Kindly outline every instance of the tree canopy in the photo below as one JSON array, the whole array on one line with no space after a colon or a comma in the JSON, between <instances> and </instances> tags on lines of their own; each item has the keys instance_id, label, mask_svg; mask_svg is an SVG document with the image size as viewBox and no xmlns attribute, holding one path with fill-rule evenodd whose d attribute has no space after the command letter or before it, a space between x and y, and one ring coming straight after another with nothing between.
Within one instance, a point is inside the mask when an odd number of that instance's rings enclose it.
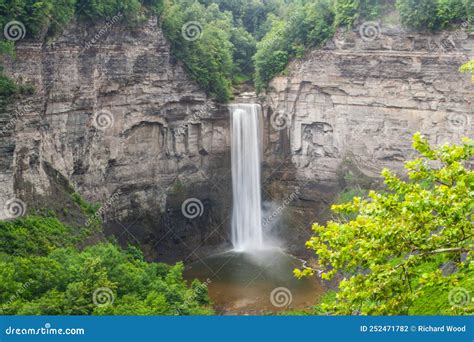
<instances>
[{"instance_id":1,"label":"tree canopy","mask_svg":"<svg viewBox=\"0 0 474 342\"><path fill-rule=\"evenodd\" d=\"M307 243L307 247L315 251L323 271L322 279L332 279L338 272L343 277L334 300L324 304L323 308L326 312L338 314L406 314L415 312L419 314L473 314L473 305L462 306L449 298L456 289L467 294L474 290L472 279L474 275L473 256L474 227L472 217L474 210L474 172L468 169L465 164L474 154L474 141L465 138L461 145L444 145L433 149L420 134L415 134L413 146L422 156L405 164L409 179L405 181L386 169L382 172L387 188L385 192L370 191L368 198L355 197L351 202L333 206L333 210L339 215L339 219L328 222L325 226L313 224L314 235ZM313 269L295 270L297 276L311 275ZM434 312L430 312L430 305L437 305ZM414 305L423 300L423 306Z\"/></svg>"},{"instance_id":2,"label":"tree canopy","mask_svg":"<svg viewBox=\"0 0 474 342\"><path fill-rule=\"evenodd\" d=\"M453 24L470 21L474 15L474 6L470 0L296 0L132 0L128 1L112 0L64 0L59 2L51 0L20 0L16 1L0 1L0 23L3 27L12 20L24 24L26 37L35 39L59 34L74 17L84 21L100 21L122 13L121 25L138 26L151 14L157 16L172 47L173 54L183 62L190 75L216 100L226 103L232 96L232 85L253 80L258 90L264 90L272 78L283 72L291 59L301 57L306 49L320 46L333 35L339 26L350 27L368 20L378 20L387 13L398 11L402 22L406 27L417 30L436 30L446 28ZM11 93L12 83L3 80L0 85L4 93ZM0 45L0 52L9 45L3 40ZM195 37L186 36L194 33Z\"/></svg>"}]
</instances>

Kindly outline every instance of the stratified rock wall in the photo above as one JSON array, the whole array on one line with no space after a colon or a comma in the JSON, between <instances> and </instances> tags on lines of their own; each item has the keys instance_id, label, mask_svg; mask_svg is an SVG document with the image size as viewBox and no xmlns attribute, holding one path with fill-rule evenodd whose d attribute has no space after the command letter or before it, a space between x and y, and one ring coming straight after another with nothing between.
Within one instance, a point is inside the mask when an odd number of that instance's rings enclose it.
<instances>
[{"instance_id":1,"label":"stratified rock wall","mask_svg":"<svg viewBox=\"0 0 474 342\"><path fill-rule=\"evenodd\" d=\"M150 255L186 257L203 245L220 243L226 240L230 195L228 184L230 180L229 123L227 110L212 103L201 89L189 78L184 69L170 54L170 48L154 18L133 31L119 21L109 25L99 23L92 27L82 24L73 24L62 35L44 43L21 41L17 43L16 58L3 61L7 74L20 82L33 84L35 88L34 96L24 96L10 105L0 117L7 129L0 138L1 159L0 164L0 194L3 202L14 197L20 198L29 206L41 207L45 200L52 196L50 178L45 170L45 163L66 177L86 199L107 205L108 226L121 240L148 245ZM191 219L182 214L181 205L187 198L195 198L203 204L198 216ZM120 191L111 204L110 198Z\"/></svg>"},{"instance_id":2,"label":"stratified rock wall","mask_svg":"<svg viewBox=\"0 0 474 342\"><path fill-rule=\"evenodd\" d=\"M108 230L123 242L139 243L149 257L163 260L190 259L213 252L228 240L231 199L230 137L228 110L213 103L186 74L184 68L171 56L169 46L154 18L138 28L131 29L117 21L109 25L98 23L92 26L74 23L61 36L41 42L17 41L17 58L4 60L6 73L21 83L32 83L35 88L34 95L17 97L0 116L0 197L3 206L9 199L20 198L30 208L61 204L54 183L68 181L90 201L99 202L104 208ZM294 251L301 252L312 222L329 218L327 209L340 189L358 184L364 187L375 187L379 173L384 166L401 172L404 160L412 156L411 135L419 130L434 143L457 142L463 136L474 137L474 86L469 76L458 73L459 65L474 58L474 35L455 31L436 35L407 33L395 28L382 28L381 33L362 40L359 30L339 34L322 49L313 50L304 59L292 63L286 76L274 78L263 104L264 122L263 162L264 229ZM5 213L0 206L0 218L5 218Z\"/></svg>"},{"instance_id":3,"label":"stratified rock wall","mask_svg":"<svg viewBox=\"0 0 474 342\"><path fill-rule=\"evenodd\" d=\"M292 200L287 209L294 218L301 214L301 219L286 224L303 228L299 238L305 237L312 222L322 218L321 212L332 200L328 194L346 186L348 182L371 184L371 178L378 176L384 166L402 172L404 160L414 155L411 145L413 133L420 131L434 144L460 142L461 137L474 137L474 86L469 75L459 74L460 65L474 58L474 34L457 30L436 35L407 33L393 27L387 28L379 26L380 30L375 37L362 38L358 29L348 32L338 32L335 39L321 49L314 50L301 60L292 63L286 76L278 77L271 82L265 105L266 134L265 147L265 174L267 198L281 201L300 188L299 200Z\"/></svg>"}]
</instances>

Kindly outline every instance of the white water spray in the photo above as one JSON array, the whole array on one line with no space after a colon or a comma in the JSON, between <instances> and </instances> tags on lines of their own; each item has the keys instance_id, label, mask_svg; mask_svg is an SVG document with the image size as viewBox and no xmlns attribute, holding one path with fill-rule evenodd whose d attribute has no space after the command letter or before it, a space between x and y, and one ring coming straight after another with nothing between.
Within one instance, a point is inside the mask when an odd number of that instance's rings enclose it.
<instances>
[{"instance_id":1,"label":"white water spray","mask_svg":"<svg viewBox=\"0 0 474 342\"><path fill-rule=\"evenodd\" d=\"M252 251L263 248L263 237L262 228L260 162L261 146L261 139L259 115L260 106L256 104L236 104L230 106L231 110L232 136L231 150L232 158L233 202L232 227L232 242L235 249L241 251Z\"/></svg>"}]
</instances>

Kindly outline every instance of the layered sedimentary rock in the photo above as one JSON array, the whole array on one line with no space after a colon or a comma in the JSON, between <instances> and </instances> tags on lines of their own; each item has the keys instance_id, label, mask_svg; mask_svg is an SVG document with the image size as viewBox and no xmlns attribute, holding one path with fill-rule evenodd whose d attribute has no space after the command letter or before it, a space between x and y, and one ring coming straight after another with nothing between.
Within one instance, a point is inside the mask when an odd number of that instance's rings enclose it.
<instances>
[{"instance_id":1,"label":"layered sedimentary rock","mask_svg":"<svg viewBox=\"0 0 474 342\"><path fill-rule=\"evenodd\" d=\"M108 231L121 241L139 244L149 257L163 260L190 259L213 252L228 241L231 193L230 134L227 107L213 104L174 58L155 19L132 30L118 21L94 25L71 24L60 36L40 42L17 41L17 57L3 60L6 73L19 82L34 85L34 94L16 97L0 115L0 200L0 218L5 218L4 204L15 197L24 201L28 209L63 205L64 189L71 191L69 183L88 200L102 205ZM328 208L338 191L347 186L375 187L379 172L384 166L401 172L404 160L412 156L411 135L419 130L434 143L457 142L463 136L474 137L473 88L470 77L458 72L459 65L474 58L474 36L455 31L437 35L408 33L381 25L375 36L361 37L359 30L341 32L323 48L310 52L304 59L292 63L286 76L274 78L263 104L264 118L263 167L264 230L300 254L313 222L328 219ZM256 102L251 94L243 94L237 102Z\"/></svg>"},{"instance_id":2,"label":"layered sedimentary rock","mask_svg":"<svg viewBox=\"0 0 474 342\"><path fill-rule=\"evenodd\" d=\"M91 28L81 24L71 25L59 36L45 42L21 41L17 43L16 58L3 61L7 74L19 82L32 84L35 90L33 95L20 97L11 103L1 117L6 129L1 138L0 193L3 203L14 197L23 200L30 209L56 200L52 185L55 175L66 178L87 200L97 202L103 206L109 228L121 241L141 244L150 256L166 259L196 257L201 247L222 243L227 240L227 227L231 194L229 190L230 170L228 114L226 109L214 105L170 53L170 49L154 17L145 24L132 30L118 21L98 24ZM182 205L189 198L199 205L190 207L191 214L186 214Z\"/></svg>"},{"instance_id":3,"label":"layered sedimentary rock","mask_svg":"<svg viewBox=\"0 0 474 342\"><path fill-rule=\"evenodd\" d=\"M419 130L434 144L460 142L461 137L474 137L474 86L469 75L459 74L459 66L474 57L474 35L461 30L446 32L436 35L405 32L395 27L386 27L377 23L371 23L373 31L367 36L362 28L347 32L341 31L324 48L312 51L304 58L291 64L286 76L278 77L271 82L265 103L266 136L265 151L266 196L270 199L279 198L279 203L290 197L286 210L292 218L284 223L300 233L295 240L307 237L311 222L328 218L322 213L332 199L329 195L348 185L374 186L381 169L387 167L402 173L403 161L414 155L411 144L412 135ZM299 196L290 196L296 191L300 191Z\"/></svg>"}]
</instances>

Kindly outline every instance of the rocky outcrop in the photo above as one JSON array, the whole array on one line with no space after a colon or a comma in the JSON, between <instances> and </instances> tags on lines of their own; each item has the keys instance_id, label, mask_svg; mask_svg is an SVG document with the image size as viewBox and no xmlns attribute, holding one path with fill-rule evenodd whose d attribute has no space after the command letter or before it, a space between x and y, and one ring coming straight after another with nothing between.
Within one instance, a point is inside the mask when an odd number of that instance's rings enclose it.
<instances>
[{"instance_id":1,"label":"rocky outcrop","mask_svg":"<svg viewBox=\"0 0 474 342\"><path fill-rule=\"evenodd\" d=\"M97 202L103 206L108 228L122 242L140 243L150 257L163 259L195 258L204 249L227 240L227 225L231 195L230 190L229 123L227 109L212 103L196 83L190 80L181 64L174 59L155 17L139 28L130 29L115 18L112 23L98 23L91 27L78 23L71 25L59 37L43 42L21 41L17 43L16 58L3 61L7 74L19 82L32 84L36 90L32 96L24 96L10 104L1 118L6 128L0 139L1 158L0 163L0 195L3 202L15 197L24 201L29 209L42 206L53 194L50 168L65 177L87 200ZM190 197L197 205L198 213L185 214L181 206Z\"/></svg>"},{"instance_id":2,"label":"rocky outcrop","mask_svg":"<svg viewBox=\"0 0 474 342\"><path fill-rule=\"evenodd\" d=\"M341 31L324 48L312 51L304 59L291 63L287 75L273 79L265 103L265 163L266 197L283 201L298 189L302 192L290 201L286 209L289 219L283 222L294 231L285 236L294 236L295 226L298 233L294 240L300 244L308 237L310 224L315 221L324 221L328 216L324 214L333 194L350 183L364 183L363 186L375 186L381 170L386 167L399 171L403 170L403 161L413 156L410 137L419 130L433 143L459 142L462 137L474 137L474 87L470 76L459 74L458 67L474 57L474 34L457 30L436 35L407 33L395 28L372 23L374 31L367 38L359 28L346 32Z\"/></svg>"}]
</instances>

